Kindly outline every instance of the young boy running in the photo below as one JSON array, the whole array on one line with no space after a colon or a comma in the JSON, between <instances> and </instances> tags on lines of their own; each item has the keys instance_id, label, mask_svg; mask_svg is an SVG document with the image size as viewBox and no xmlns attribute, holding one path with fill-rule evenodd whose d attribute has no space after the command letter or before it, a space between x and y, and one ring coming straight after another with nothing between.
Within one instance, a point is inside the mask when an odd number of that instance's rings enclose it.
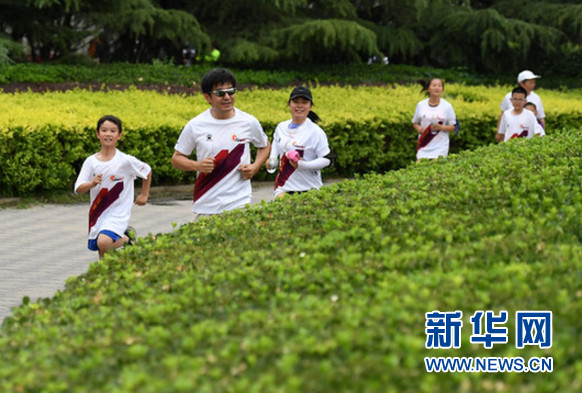
<instances>
[{"instance_id":1,"label":"young boy running","mask_svg":"<svg viewBox=\"0 0 582 393\"><path fill-rule=\"evenodd\" d=\"M89 234L88 249L99 252L100 259L110 249L116 249L127 243L131 245L135 235L133 228L128 227L134 196L134 181L136 177L144 178L141 193L136 199L135 204L142 206L147 203L152 175L151 167L147 164L130 155L123 153L115 147L122 136L122 121L116 117L111 115L107 115L98 120L96 134L101 144L101 151L90 156L85 161L75 184L75 193L85 193L90 191L91 203L89 214Z\"/></svg>"},{"instance_id":2,"label":"young boy running","mask_svg":"<svg viewBox=\"0 0 582 393\"><path fill-rule=\"evenodd\" d=\"M502 116L496 136L497 142L505 142L511 139L524 137L529 139L532 138L535 132L537 121L532 112L528 110L524 110L524 106L526 102L527 91L521 87L517 87L513 89L511 96L512 108L505 111Z\"/></svg>"}]
</instances>

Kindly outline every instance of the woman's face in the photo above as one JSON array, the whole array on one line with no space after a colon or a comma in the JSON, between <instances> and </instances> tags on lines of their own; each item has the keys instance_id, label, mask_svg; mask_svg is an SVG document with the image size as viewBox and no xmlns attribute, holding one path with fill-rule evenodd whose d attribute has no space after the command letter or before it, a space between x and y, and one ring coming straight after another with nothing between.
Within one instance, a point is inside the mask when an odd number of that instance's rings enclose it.
<instances>
[{"instance_id":1,"label":"woman's face","mask_svg":"<svg viewBox=\"0 0 582 393\"><path fill-rule=\"evenodd\" d=\"M440 97L444 89L442 81L439 79L433 79L430 83L428 88L427 90L429 94L429 96Z\"/></svg>"},{"instance_id":2,"label":"woman's face","mask_svg":"<svg viewBox=\"0 0 582 393\"><path fill-rule=\"evenodd\" d=\"M311 101L303 97L297 97L289 102L289 106L291 114L294 119L301 119L305 120L312 106Z\"/></svg>"}]
</instances>

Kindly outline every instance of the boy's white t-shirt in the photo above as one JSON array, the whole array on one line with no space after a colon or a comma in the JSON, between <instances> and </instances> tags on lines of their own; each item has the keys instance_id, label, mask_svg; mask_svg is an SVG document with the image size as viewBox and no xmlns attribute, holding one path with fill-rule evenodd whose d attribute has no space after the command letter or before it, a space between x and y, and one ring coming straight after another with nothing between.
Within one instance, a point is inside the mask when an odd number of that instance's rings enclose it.
<instances>
[{"instance_id":1,"label":"boy's white t-shirt","mask_svg":"<svg viewBox=\"0 0 582 393\"><path fill-rule=\"evenodd\" d=\"M108 161L102 161L97 158L97 154L88 157L84 162L75 184L75 193L81 184L92 181L96 175L103 174L102 182L90 190L89 233L89 239L96 239L99 233L104 230L108 230L122 236L129 224L134 198L134 182L137 176L146 180L151 170L149 165L130 155L124 153L116 149L114 157Z\"/></svg>"},{"instance_id":2,"label":"boy's white t-shirt","mask_svg":"<svg viewBox=\"0 0 582 393\"><path fill-rule=\"evenodd\" d=\"M318 158L324 157L330 153L327 137L324 131L308 117L304 123L295 128L290 128L291 120L284 121L278 124L273 135L273 140L270 157L281 157L280 171L275 182L275 195L283 192L298 191L307 191L313 189L319 189L323 185L321 177L321 170L306 169L294 168L288 161L285 155L288 151L296 150L303 159L308 162Z\"/></svg>"},{"instance_id":3,"label":"boy's white t-shirt","mask_svg":"<svg viewBox=\"0 0 582 393\"><path fill-rule=\"evenodd\" d=\"M268 139L259 122L255 117L234 107L235 115L229 119L217 119L212 116L209 108L188 122L182 131L175 146L175 150L187 156L196 150L196 160L200 161L211 156L215 158L215 169L209 174L198 173L194 189L194 202L192 208L193 213L208 214L217 214L241 207L251 202L252 190L250 180L244 180L238 168L243 164L251 164L251 158L250 143L259 148L267 147Z\"/></svg>"},{"instance_id":4,"label":"boy's white t-shirt","mask_svg":"<svg viewBox=\"0 0 582 393\"><path fill-rule=\"evenodd\" d=\"M540 120L546 117L541 99L534 91L531 91L529 95L527 96L526 101L535 104L536 108L537 115L534 116ZM509 109L513 109L513 105L511 102L511 92L508 92L504 98L500 106L501 110L504 112Z\"/></svg>"},{"instance_id":5,"label":"boy's white t-shirt","mask_svg":"<svg viewBox=\"0 0 582 393\"><path fill-rule=\"evenodd\" d=\"M500 134L504 134L504 142L514 138L520 138L524 137L530 139L536 132L536 127L538 124L535 116L530 110L524 110L519 114L513 114L513 108L505 111L502 116L498 133Z\"/></svg>"},{"instance_id":6,"label":"boy's white t-shirt","mask_svg":"<svg viewBox=\"0 0 582 393\"><path fill-rule=\"evenodd\" d=\"M456 125L456 116L452 106L449 102L442 98L437 106L429 106L428 98L419 102L416 107L412 122L414 124L418 122L424 131L430 124L441 123L444 125ZM417 159L425 158L432 159L440 156L447 157L449 149L449 133L440 131L436 133L432 139L428 144L417 151Z\"/></svg>"}]
</instances>

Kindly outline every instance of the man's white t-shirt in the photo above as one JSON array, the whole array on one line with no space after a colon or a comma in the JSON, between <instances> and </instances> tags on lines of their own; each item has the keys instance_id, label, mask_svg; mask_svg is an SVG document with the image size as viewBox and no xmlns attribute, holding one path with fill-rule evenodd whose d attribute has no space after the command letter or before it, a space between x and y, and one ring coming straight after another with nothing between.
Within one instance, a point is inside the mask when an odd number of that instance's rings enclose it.
<instances>
[{"instance_id":1,"label":"man's white t-shirt","mask_svg":"<svg viewBox=\"0 0 582 393\"><path fill-rule=\"evenodd\" d=\"M449 102L442 98L437 106L431 106L428 102L428 98L419 102L416 107L412 122L414 124L419 123L423 130L432 124L440 123L443 125L456 125L456 116L452 106ZM425 158L432 159L437 158L440 156L447 157L449 149L449 132L438 131L431 135L432 138L426 146L422 147L417 150L417 159Z\"/></svg>"},{"instance_id":2,"label":"man's white t-shirt","mask_svg":"<svg viewBox=\"0 0 582 393\"><path fill-rule=\"evenodd\" d=\"M524 137L528 139L532 138L536 132L536 127L538 124L535 116L530 110L523 110L519 115L513 114L513 108L504 112L502 116L498 133L500 134L504 134L504 142L514 138L522 138Z\"/></svg>"},{"instance_id":3,"label":"man's white t-shirt","mask_svg":"<svg viewBox=\"0 0 582 393\"><path fill-rule=\"evenodd\" d=\"M280 171L275 182L275 195L283 192L298 191L307 191L313 189L319 189L322 185L321 170L294 168L288 161L285 155L288 151L296 150L303 159L308 162L318 158L324 157L330 153L327 137L324 131L308 117L304 123L296 127L291 127L291 120L284 121L278 124L273 135L273 142L270 157L281 157Z\"/></svg>"},{"instance_id":4,"label":"man's white t-shirt","mask_svg":"<svg viewBox=\"0 0 582 393\"><path fill-rule=\"evenodd\" d=\"M196 160L200 161L211 156L215 158L215 169L209 174L198 173L194 189L194 202L192 208L193 213L208 214L217 214L241 207L251 202L251 196L252 190L250 180L244 180L238 168L243 164L251 164L251 158L250 143L259 148L267 147L268 139L259 122L255 117L234 107L235 115L230 119L217 119L212 116L210 108L188 122L182 131L175 146L175 150L187 156L196 150Z\"/></svg>"},{"instance_id":5,"label":"man's white t-shirt","mask_svg":"<svg viewBox=\"0 0 582 393\"><path fill-rule=\"evenodd\" d=\"M134 182L137 176L146 180L151 170L149 165L130 155L124 153L116 149L114 157L108 161L102 161L97 158L97 154L88 157L84 162L75 184L75 191L84 183L92 181L96 175L103 174L102 183L90 189L90 196L91 204L89 214L89 239L96 239L99 233L104 230L108 230L122 236L128 226L134 201Z\"/></svg>"},{"instance_id":6,"label":"man's white t-shirt","mask_svg":"<svg viewBox=\"0 0 582 393\"><path fill-rule=\"evenodd\" d=\"M546 117L541 99L533 90L527 97L526 100L527 102L531 102L536 105L537 116L534 116L538 119L543 119ZM501 110L504 112L509 109L513 109L513 105L511 102L511 91L504 98L500 106Z\"/></svg>"}]
</instances>

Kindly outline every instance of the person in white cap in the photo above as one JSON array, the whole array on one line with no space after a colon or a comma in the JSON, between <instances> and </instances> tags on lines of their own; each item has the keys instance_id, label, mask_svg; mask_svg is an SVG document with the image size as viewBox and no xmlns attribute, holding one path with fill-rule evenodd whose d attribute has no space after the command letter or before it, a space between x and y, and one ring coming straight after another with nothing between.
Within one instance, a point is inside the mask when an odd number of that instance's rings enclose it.
<instances>
[{"instance_id":1,"label":"person in white cap","mask_svg":"<svg viewBox=\"0 0 582 393\"><path fill-rule=\"evenodd\" d=\"M541 76L535 74L529 70L524 70L518 74L517 80L519 85L527 91L527 102L531 102L534 103L537 109L537 113L536 118L540 125L545 129L545 114L541 98L533 91L536 86L536 79L540 78ZM499 130L499 125L504 112L513 107L511 100L511 92L505 96L500 106L501 110L498 123L498 132Z\"/></svg>"}]
</instances>

